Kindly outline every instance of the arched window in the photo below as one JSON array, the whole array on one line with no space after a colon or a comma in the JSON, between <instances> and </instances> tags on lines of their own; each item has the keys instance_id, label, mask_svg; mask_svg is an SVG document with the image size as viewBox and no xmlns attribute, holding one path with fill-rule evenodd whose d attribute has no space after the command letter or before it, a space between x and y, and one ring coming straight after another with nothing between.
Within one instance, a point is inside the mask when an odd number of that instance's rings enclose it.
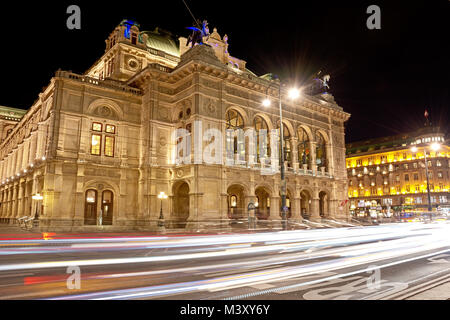
<instances>
[{"instance_id":1,"label":"arched window","mask_svg":"<svg viewBox=\"0 0 450 320\"><path fill-rule=\"evenodd\" d=\"M310 148L310 143L309 138L307 133L304 128L299 128L298 131L298 161L301 169L305 163L306 164L308 169L310 169L310 159L311 155Z\"/></svg>"},{"instance_id":2,"label":"arched window","mask_svg":"<svg viewBox=\"0 0 450 320\"><path fill-rule=\"evenodd\" d=\"M291 134L287 126L283 122L283 142L284 154L284 158L287 163L288 167L292 167L291 142ZM279 131L280 127L280 123L278 121L278 127L277 125L278 133L278 144L280 152L280 160L281 162L281 157L280 138Z\"/></svg>"},{"instance_id":3,"label":"arched window","mask_svg":"<svg viewBox=\"0 0 450 320\"><path fill-rule=\"evenodd\" d=\"M260 144L260 138L261 140L260 134L260 130L266 130L266 134L267 136L266 141L266 145L261 147L266 147L267 151L266 154L269 159L271 154L270 151L270 133L269 131L267 122L260 116L256 116L254 119L254 128L256 132L257 138L257 158L259 162L261 149Z\"/></svg>"},{"instance_id":4,"label":"arched window","mask_svg":"<svg viewBox=\"0 0 450 320\"><path fill-rule=\"evenodd\" d=\"M227 111L226 116L226 130L236 130L244 128L244 122L243 118L240 113L232 109ZM246 156L245 155L245 150L244 145L240 146L238 144L238 136L234 131L233 133L227 132L227 140L229 144L233 146L233 155L239 152L242 157ZM243 134L243 132L240 133Z\"/></svg>"},{"instance_id":5,"label":"arched window","mask_svg":"<svg viewBox=\"0 0 450 320\"><path fill-rule=\"evenodd\" d=\"M323 167L327 167L326 158L326 145L325 140L322 134L318 132L316 135L316 163L318 168Z\"/></svg>"},{"instance_id":6,"label":"arched window","mask_svg":"<svg viewBox=\"0 0 450 320\"><path fill-rule=\"evenodd\" d=\"M232 109L230 110L228 110L226 114L226 129L242 129L244 128L244 124L243 117L236 111Z\"/></svg>"}]
</instances>

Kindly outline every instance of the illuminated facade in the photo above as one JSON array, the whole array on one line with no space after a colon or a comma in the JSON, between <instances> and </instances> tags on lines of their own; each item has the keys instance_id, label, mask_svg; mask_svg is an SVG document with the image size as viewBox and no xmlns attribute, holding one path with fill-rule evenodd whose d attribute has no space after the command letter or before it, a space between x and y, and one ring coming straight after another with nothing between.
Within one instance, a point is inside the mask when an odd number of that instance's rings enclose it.
<instances>
[{"instance_id":1,"label":"illuminated facade","mask_svg":"<svg viewBox=\"0 0 450 320\"><path fill-rule=\"evenodd\" d=\"M2 106L0 106L0 143L4 141L8 135L12 132L15 126L21 119L26 112L26 110L6 107Z\"/></svg>"},{"instance_id":2,"label":"illuminated facade","mask_svg":"<svg viewBox=\"0 0 450 320\"><path fill-rule=\"evenodd\" d=\"M160 30L141 32L137 24L125 20L107 37L105 54L83 75L58 70L47 87L0 146L1 199L0 218L9 223L22 216L38 216L42 230L84 230L95 227L102 212L102 224L111 229L146 229L156 227L160 209L159 193L164 192L169 196L162 204L167 227L187 227L203 221L246 218L248 202L258 202L256 213L259 219L280 219L280 174L261 174L260 165L175 164L174 153L177 141L171 138L174 130L182 128L195 135L203 136L206 129L215 128L223 132L228 128L276 129L279 124L279 112L277 106L278 88L267 75L259 77L247 69L245 61L229 56L227 36L221 37L215 28L205 46L186 47L186 38L175 39L170 33ZM342 205L347 199L347 175L345 167L344 123L350 115L337 105L330 94L305 95L297 101L288 101L283 91L283 122L285 126L287 185L289 219L348 218L348 208ZM235 157L246 157L245 148L235 143ZM271 107L262 107L261 102L268 93L274 102ZM202 132L192 124L201 120ZM31 199L37 193L43 196L42 201ZM201 141L204 149L208 141Z\"/></svg>"},{"instance_id":3,"label":"illuminated facade","mask_svg":"<svg viewBox=\"0 0 450 320\"><path fill-rule=\"evenodd\" d=\"M426 174L424 156L424 147L427 151L427 157L432 207L435 211L437 207L447 207L450 200L450 149L445 137L445 131L431 127L426 127L412 133L347 144L347 157L346 162L348 178L348 193L350 201L350 210L353 216L363 217L375 212L379 215L385 216L389 213L413 211L427 211L428 206ZM438 146L439 150L433 150L432 144ZM417 145L417 151L412 147Z\"/></svg>"}]
</instances>

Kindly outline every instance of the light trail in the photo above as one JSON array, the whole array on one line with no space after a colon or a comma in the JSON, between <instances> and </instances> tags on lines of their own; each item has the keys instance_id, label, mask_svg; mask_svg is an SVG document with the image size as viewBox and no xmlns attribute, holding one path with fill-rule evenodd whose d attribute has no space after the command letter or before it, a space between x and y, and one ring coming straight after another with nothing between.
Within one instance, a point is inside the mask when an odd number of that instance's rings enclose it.
<instances>
[{"instance_id":1,"label":"light trail","mask_svg":"<svg viewBox=\"0 0 450 320\"><path fill-rule=\"evenodd\" d=\"M368 270L362 266L379 262L386 266L404 263L425 256L434 250L434 254L450 252L450 224L409 224L387 225L370 228L352 228L288 231L245 234L235 234L186 237L129 237L118 239L90 239L75 239L71 242L67 239L44 240L39 246L18 249L0 248L0 256L20 257L25 255L58 253L62 254L102 252L128 255L137 250L154 250L151 256L139 256L68 260L58 256L56 261L44 261L21 263L0 264L0 272L9 272L35 269L40 271L71 266L85 267L100 266L106 271L108 266L124 265L122 269L134 267L138 264L151 269L121 273L104 271L93 273L83 273L82 280L106 280L132 279L159 276L161 281L167 282L172 279L178 279L181 273L184 277L195 276L201 280L157 284L149 286L111 290L56 297L55 299L118 299L155 298L188 293L215 292L264 283L272 283L351 268L357 268L348 274L360 273ZM66 278L61 274L27 277L24 282L29 286L34 286L40 283L61 282ZM183 262L196 263L192 266L170 268L172 262ZM154 263L164 263L164 269L154 270ZM31 242L36 244L36 240L20 240L26 244ZM201 279L207 273L212 273L209 279ZM213 273L228 273L231 275L221 276ZM225 263L215 260L228 259ZM325 277L316 281L326 281ZM163 252L158 249L171 249ZM176 278L170 276L176 274Z\"/></svg>"}]
</instances>

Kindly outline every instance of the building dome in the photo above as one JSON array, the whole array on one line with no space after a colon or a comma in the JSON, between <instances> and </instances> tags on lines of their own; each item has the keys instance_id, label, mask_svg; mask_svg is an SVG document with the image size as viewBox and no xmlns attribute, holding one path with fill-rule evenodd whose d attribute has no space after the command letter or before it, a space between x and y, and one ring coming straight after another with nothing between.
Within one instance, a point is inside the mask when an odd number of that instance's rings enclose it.
<instances>
[{"instance_id":1,"label":"building dome","mask_svg":"<svg viewBox=\"0 0 450 320\"><path fill-rule=\"evenodd\" d=\"M146 47L162 51L173 56L180 57L179 42L170 32L157 28L152 31L143 31L140 33L149 35L148 36Z\"/></svg>"}]
</instances>

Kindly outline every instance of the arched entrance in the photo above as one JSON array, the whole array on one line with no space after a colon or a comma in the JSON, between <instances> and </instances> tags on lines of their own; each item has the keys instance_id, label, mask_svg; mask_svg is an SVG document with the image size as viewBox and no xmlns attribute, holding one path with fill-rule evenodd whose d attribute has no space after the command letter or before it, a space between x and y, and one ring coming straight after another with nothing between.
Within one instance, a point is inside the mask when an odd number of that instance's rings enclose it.
<instances>
[{"instance_id":1,"label":"arched entrance","mask_svg":"<svg viewBox=\"0 0 450 320\"><path fill-rule=\"evenodd\" d=\"M321 217L325 217L329 215L328 198L328 196L326 192L322 191L319 194L319 213Z\"/></svg>"},{"instance_id":2,"label":"arched entrance","mask_svg":"<svg viewBox=\"0 0 450 320\"><path fill-rule=\"evenodd\" d=\"M259 187L255 189L255 194L257 198L257 202L258 204L255 215L260 220L267 220L270 215L270 193L263 187Z\"/></svg>"},{"instance_id":3,"label":"arched entrance","mask_svg":"<svg viewBox=\"0 0 450 320\"><path fill-rule=\"evenodd\" d=\"M239 185L232 185L227 189L228 213L228 219L241 219L246 216L245 201L245 195L244 188Z\"/></svg>"},{"instance_id":4,"label":"arched entrance","mask_svg":"<svg viewBox=\"0 0 450 320\"><path fill-rule=\"evenodd\" d=\"M99 213L102 212L102 225L112 225L113 221L114 205L113 207L114 199L114 193L109 190L104 190L101 194L95 189L88 189L85 193L85 199L84 222L85 225L97 225L99 222Z\"/></svg>"},{"instance_id":5,"label":"arched entrance","mask_svg":"<svg viewBox=\"0 0 450 320\"><path fill-rule=\"evenodd\" d=\"M172 217L173 223L172 224L174 228L185 228L187 221L189 217L189 185L185 182L181 182L173 186L173 191L172 206L173 210L172 213Z\"/></svg>"},{"instance_id":6,"label":"arched entrance","mask_svg":"<svg viewBox=\"0 0 450 320\"><path fill-rule=\"evenodd\" d=\"M97 191L93 189L88 189L85 193L85 203L84 220L84 224L87 225L96 225L97 223Z\"/></svg>"},{"instance_id":7,"label":"arched entrance","mask_svg":"<svg viewBox=\"0 0 450 320\"><path fill-rule=\"evenodd\" d=\"M300 200L301 206L301 214L304 219L309 219L309 218L311 215L311 210L310 212L311 204L311 195L308 190L303 190L300 195L301 197L301 202Z\"/></svg>"},{"instance_id":8,"label":"arched entrance","mask_svg":"<svg viewBox=\"0 0 450 320\"><path fill-rule=\"evenodd\" d=\"M102 224L105 225L112 225L113 223L113 203L114 197L113 192L109 190L106 190L102 192L102 201L101 205L102 219Z\"/></svg>"}]
</instances>

